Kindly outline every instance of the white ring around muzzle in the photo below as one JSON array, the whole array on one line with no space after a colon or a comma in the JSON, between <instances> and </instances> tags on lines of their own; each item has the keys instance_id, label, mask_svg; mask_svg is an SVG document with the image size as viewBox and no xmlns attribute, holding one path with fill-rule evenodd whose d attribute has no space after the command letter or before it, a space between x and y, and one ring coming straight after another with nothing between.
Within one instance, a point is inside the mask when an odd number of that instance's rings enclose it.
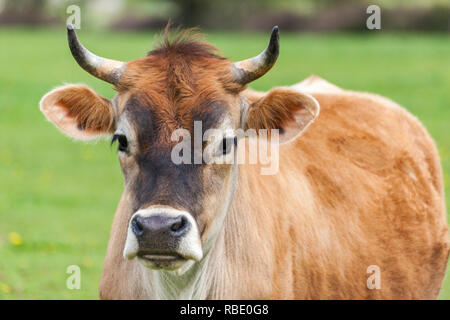
<instances>
[{"instance_id":1,"label":"white ring around muzzle","mask_svg":"<svg viewBox=\"0 0 450 320\"><path fill-rule=\"evenodd\" d=\"M139 246L138 241L133 231L132 232L131 222L135 216L150 217L153 215L165 216L169 218L173 218L183 216L189 221L191 227L187 233L182 238L177 249L177 252L184 257L197 261L201 260L203 256L202 246L196 221L188 212L165 206L156 205L143 209L139 210L133 214L128 223L127 236L123 254L124 258L131 260L131 259L135 258L139 250Z\"/></svg>"}]
</instances>

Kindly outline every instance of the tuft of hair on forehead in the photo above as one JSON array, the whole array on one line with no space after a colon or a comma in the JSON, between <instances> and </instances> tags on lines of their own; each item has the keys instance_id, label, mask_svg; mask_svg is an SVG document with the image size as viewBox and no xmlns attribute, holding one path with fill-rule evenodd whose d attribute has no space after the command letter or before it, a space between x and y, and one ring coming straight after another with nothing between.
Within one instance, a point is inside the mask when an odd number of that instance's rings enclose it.
<instances>
[{"instance_id":1,"label":"tuft of hair on forehead","mask_svg":"<svg viewBox=\"0 0 450 320\"><path fill-rule=\"evenodd\" d=\"M131 61L127 64L127 68L120 81L115 87L117 91L122 92L134 87L153 97L164 94L172 101L178 102L185 97L193 96L195 92L199 92L206 88L222 88L229 92L238 92L243 90L244 86L234 81L230 69L231 61L221 56L216 48L204 40L204 36L198 32L198 28L183 29L179 27L172 27L170 20L168 24L154 43L155 48L147 53L146 57Z\"/></svg>"},{"instance_id":2,"label":"tuft of hair on forehead","mask_svg":"<svg viewBox=\"0 0 450 320\"><path fill-rule=\"evenodd\" d=\"M182 55L188 57L198 57L211 58L225 60L225 58L218 54L218 50L212 45L206 42L204 35L200 33L198 28L196 27L184 29L179 26L175 28L172 23L169 21L167 25L159 37L156 41L156 48L148 52L146 56L169 55L173 54Z\"/></svg>"}]
</instances>

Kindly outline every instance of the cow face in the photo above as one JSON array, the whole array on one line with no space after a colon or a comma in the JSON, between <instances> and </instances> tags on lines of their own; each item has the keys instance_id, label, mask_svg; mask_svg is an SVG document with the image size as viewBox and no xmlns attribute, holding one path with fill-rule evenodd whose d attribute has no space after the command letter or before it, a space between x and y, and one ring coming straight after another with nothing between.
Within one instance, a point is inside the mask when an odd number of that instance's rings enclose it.
<instances>
[{"instance_id":1,"label":"cow face","mask_svg":"<svg viewBox=\"0 0 450 320\"><path fill-rule=\"evenodd\" d=\"M42 98L40 106L45 116L67 135L80 140L96 139L101 136L110 136L112 143L117 143L119 159L124 177L126 209L116 213L127 217L126 238L124 242L124 256L128 259L136 259L149 268L174 270L201 260L212 246L225 218L235 190L237 170L236 151L238 138L235 133L237 129L280 129L281 142L290 141L300 134L318 115L318 104L312 97L285 89L275 89L261 97L251 97L243 93L246 84L267 72L275 61L278 54L278 30L274 29L268 48L257 57L234 64L216 54L213 47L183 34L171 42L167 40L157 49L150 52L147 57L126 63L100 58L87 51L78 41L73 30L69 26L69 44L74 56L82 67L95 76L116 85L117 95L110 100L100 96L84 85L68 85L51 91ZM176 149L181 144L186 147L182 149L183 162L174 161L174 156L181 156ZM213 135L206 135L211 129L215 129Z\"/></svg>"}]
</instances>

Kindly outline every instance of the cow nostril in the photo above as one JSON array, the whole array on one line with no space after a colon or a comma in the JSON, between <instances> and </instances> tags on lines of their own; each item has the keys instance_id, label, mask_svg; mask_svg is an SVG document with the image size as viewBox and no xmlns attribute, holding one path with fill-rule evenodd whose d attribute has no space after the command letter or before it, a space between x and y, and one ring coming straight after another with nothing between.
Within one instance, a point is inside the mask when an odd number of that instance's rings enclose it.
<instances>
[{"instance_id":1,"label":"cow nostril","mask_svg":"<svg viewBox=\"0 0 450 320\"><path fill-rule=\"evenodd\" d=\"M132 229L135 234L135 235L139 236L143 234L144 231L143 226L138 220L138 217L134 217L132 221Z\"/></svg>"},{"instance_id":2,"label":"cow nostril","mask_svg":"<svg viewBox=\"0 0 450 320\"><path fill-rule=\"evenodd\" d=\"M176 223L172 224L171 228L170 228L172 232L179 233L185 229L187 227L188 223L187 219L184 217L180 217L179 221L175 222Z\"/></svg>"}]
</instances>

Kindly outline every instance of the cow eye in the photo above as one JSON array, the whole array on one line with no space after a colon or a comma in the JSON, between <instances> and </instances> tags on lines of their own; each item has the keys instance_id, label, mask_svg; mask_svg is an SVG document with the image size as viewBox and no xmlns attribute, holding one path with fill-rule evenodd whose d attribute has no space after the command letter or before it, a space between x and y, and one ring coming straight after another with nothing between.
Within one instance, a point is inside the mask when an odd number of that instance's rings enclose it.
<instances>
[{"instance_id":1,"label":"cow eye","mask_svg":"<svg viewBox=\"0 0 450 320\"><path fill-rule=\"evenodd\" d=\"M116 141L118 141L118 150L122 152L126 152L128 148L128 141L125 135L121 134L115 134L112 139L111 144L112 144Z\"/></svg>"},{"instance_id":2,"label":"cow eye","mask_svg":"<svg viewBox=\"0 0 450 320\"><path fill-rule=\"evenodd\" d=\"M226 137L228 138L224 138L220 147L221 147L220 153L223 155L229 154L234 143L235 147L237 144L237 138L235 137Z\"/></svg>"}]
</instances>

